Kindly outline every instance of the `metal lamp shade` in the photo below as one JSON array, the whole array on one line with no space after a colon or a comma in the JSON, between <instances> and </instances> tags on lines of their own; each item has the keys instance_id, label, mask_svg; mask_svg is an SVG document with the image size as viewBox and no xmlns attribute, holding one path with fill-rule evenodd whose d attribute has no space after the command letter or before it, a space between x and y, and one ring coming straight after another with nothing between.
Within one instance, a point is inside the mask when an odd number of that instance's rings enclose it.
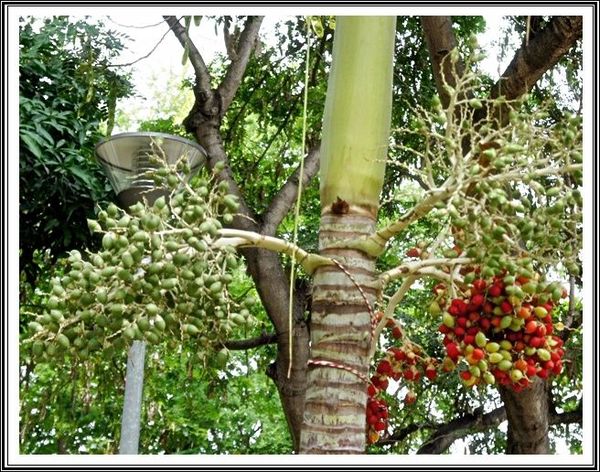
<instances>
[{"instance_id":1,"label":"metal lamp shade","mask_svg":"<svg viewBox=\"0 0 600 472\"><path fill-rule=\"evenodd\" d=\"M158 154L170 164L176 163L182 156L186 156L192 175L206 162L206 154L203 148L196 143L180 137L162 133L146 132L117 134L98 143L95 150L98 158L102 164L122 206L126 209L144 198L151 204L158 198L169 194L169 190L161 188L155 188L155 184L147 175L148 170L156 169L157 165L149 160L149 155Z\"/></svg>"}]
</instances>

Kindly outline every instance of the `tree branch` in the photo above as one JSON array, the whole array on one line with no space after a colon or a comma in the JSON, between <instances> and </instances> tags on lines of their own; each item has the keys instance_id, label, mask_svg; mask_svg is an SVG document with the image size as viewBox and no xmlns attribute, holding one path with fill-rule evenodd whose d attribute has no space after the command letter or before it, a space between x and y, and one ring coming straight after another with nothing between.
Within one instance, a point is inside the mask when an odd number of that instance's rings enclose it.
<instances>
[{"instance_id":1,"label":"tree branch","mask_svg":"<svg viewBox=\"0 0 600 472\"><path fill-rule=\"evenodd\" d=\"M450 267L459 264L469 264L473 262L473 259L469 258L431 258L418 261L406 263L389 270L383 273L379 276L382 285L386 285L391 281L395 280L401 277L416 276L423 274L437 276L447 280L451 275L443 272L440 274L438 270L434 272L427 270L423 270L427 267L436 266L443 266ZM457 278L458 282L461 279Z\"/></svg>"},{"instance_id":2,"label":"tree branch","mask_svg":"<svg viewBox=\"0 0 600 472\"><path fill-rule=\"evenodd\" d=\"M374 257L378 257L383 252L388 241L408 227L412 223L429 213L436 203L443 201L452 195L455 190L455 186L448 187L447 183L431 192L429 196L420 201L416 206L411 209L397 221L378 231L374 234L366 238L358 240L355 244L353 248L359 249Z\"/></svg>"},{"instance_id":3,"label":"tree branch","mask_svg":"<svg viewBox=\"0 0 600 472\"><path fill-rule=\"evenodd\" d=\"M448 423L436 426L436 430L424 444L418 449L417 454L440 454L447 450L453 442L469 434L484 431L492 427L496 427L506 419L506 413L503 406L485 414L468 414L460 418L454 419Z\"/></svg>"},{"instance_id":4,"label":"tree branch","mask_svg":"<svg viewBox=\"0 0 600 472\"><path fill-rule=\"evenodd\" d=\"M167 35L171 31L170 27L163 35L155 45L146 55L142 56L135 60L131 62L122 64L109 64L108 67L126 67L131 66L151 56L158 47L163 41ZM160 25L162 22L155 25L148 25L147 27ZM133 27L135 26L130 26ZM137 27L140 28L142 27Z\"/></svg>"},{"instance_id":5,"label":"tree branch","mask_svg":"<svg viewBox=\"0 0 600 472\"><path fill-rule=\"evenodd\" d=\"M294 258L304 269L308 274L312 274L316 268L320 266L333 264L331 259L315 254L310 253L289 242L278 238L267 236L253 232L231 229L221 229L219 232L221 238L214 243L217 247L226 245L236 247L255 247L265 249L279 253L282 253Z\"/></svg>"},{"instance_id":6,"label":"tree branch","mask_svg":"<svg viewBox=\"0 0 600 472\"><path fill-rule=\"evenodd\" d=\"M296 200L299 185L300 173L299 166L288 179L275 196L264 213L262 229L263 233L267 235L272 235L276 233L277 228L283 219L290 210ZM305 188L309 182L316 174L319 168L319 146L318 144L309 150L304 162L304 170L302 178L302 187Z\"/></svg>"},{"instance_id":7,"label":"tree branch","mask_svg":"<svg viewBox=\"0 0 600 472\"><path fill-rule=\"evenodd\" d=\"M559 413L550 413L549 416L548 421L550 425L563 424L570 424L575 423L582 424L583 410L582 406L582 402L580 401L576 409L568 412Z\"/></svg>"},{"instance_id":8,"label":"tree branch","mask_svg":"<svg viewBox=\"0 0 600 472\"><path fill-rule=\"evenodd\" d=\"M510 100L515 99L530 90L543 74L556 64L581 37L583 21L582 17L554 17L543 30L539 32L526 44L517 50L513 59L491 91L492 99L502 95ZM445 108L448 103L448 95L443 86L444 79L450 86L456 81L450 70L450 61L444 61L442 70L442 60L456 45L456 40L452 28L451 17L421 17L424 34L432 63L432 67L438 93ZM485 107L475 112L474 123L483 119L488 112ZM459 59L456 68L457 72L463 72L463 66ZM503 116L509 115L505 112Z\"/></svg>"},{"instance_id":9,"label":"tree branch","mask_svg":"<svg viewBox=\"0 0 600 472\"><path fill-rule=\"evenodd\" d=\"M453 68L451 61L445 58L457 45L452 26L452 20L450 16L422 16L421 21L425 39L432 64L433 73L438 93L442 104L444 108L448 106L449 102L449 95L444 87L444 83L454 87L456 82L456 73L460 78L464 71L464 64L459 60Z\"/></svg>"},{"instance_id":10,"label":"tree branch","mask_svg":"<svg viewBox=\"0 0 600 472\"><path fill-rule=\"evenodd\" d=\"M395 432L391 435L387 437L381 439L377 444L382 446L387 445L391 445L404 440L411 434L419 430L427 428L431 428L431 425L428 425L413 423Z\"/></svg>"},{"instance_id":11,"label":"tree branch","mask_svg":"<svg viewBox=\"0 0 600 472\"><path fill-rule=\"evenodd\" d=\"M163 18L171 28L182 46L189 51L189 59L194 70L197 81L197 85L207 98L211 93L211 77L207 67L200 53L190 38L186 30L179 22L175 16L164 16Z\"/></svg>"},{"instance_id":12,"label":"tree branch","mask_svg":"<svg viewBox=\"0 0 600 472\"><path fill-rule=\"evenodd\" d=\"M493 89L492 94L494 98L503 95L510 100L514 99L527 92L541 77L547 71L557 63L582 36L583 18L579 16L559 16L552 18L546 27L532 38L529 43L517 50L513 59Z\"/></svg>"},{"instance_id":13,"label":"tree branch","mask_svg":"<svg viewBox=\"0 0 600 472\"><path fill-rule=\"evenodd\" d=\"M225 77L219 86L218 91L221 97L223 110L226 110L230 105L243 77L250 55L254 49L260 27L264 17L254 16L250 16L247 20L246 25L240 36L236 49L236 57L232 61L227 70Z\"/></svg>"},{"instance_id":14,"label":"tree branch","mask_svg":"<svg viewBox=\"0 0 600 472\"><path fill-rule=\"evenodd\" d=\"M507 419L504 407L500 407L486 414L468 414L460 418L455 419L447 423L434 425L426 424L412 424L397 431L378 443L382 445L388 445L404 440L407 436L420 429L434 429L435 431L425 443L418 449L417 454L440 454L445 452L453 442L468 435L487 430L498 425ZM582 406L581 401L575 410L558 414L549 412L549 425L563 424L582 423Z\"/></svg>"},{"instance_id":15,"label":"tree branch","mask_svg":"<svg viewBox=\"0 0 600 472\"><path fill-rule=\"evenodd\" d=\"M273 344L277 342L277 335L274 333L263 333L262 335L257 337L243 340L231 340L224 343L225 347L231 350L246 350L270 344Z\"/></svg>"}]
</instances>

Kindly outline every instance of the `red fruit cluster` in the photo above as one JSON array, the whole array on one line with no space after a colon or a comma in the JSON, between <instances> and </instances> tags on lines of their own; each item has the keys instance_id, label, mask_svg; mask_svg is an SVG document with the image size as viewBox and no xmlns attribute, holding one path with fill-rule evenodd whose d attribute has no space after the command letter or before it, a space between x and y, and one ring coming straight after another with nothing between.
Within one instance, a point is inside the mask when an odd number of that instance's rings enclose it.
<instances>
[{"instance_id":1,"label":"red fruit cluster","mask_svg":"<svg viewBox=\"0 0 600 472\"><path fill-rule=\"evenodd\" d=\"M368 439L368 443L373 443L379 440L381 433L387 429L388 409L387 403L382 399L377 399L369 396L368 400L366 413L367 417Z\"/></svg>"},{"instance_id":2,"label":"red fruit cluster","mask_svg":"<svg viewBox=\"0 0 600 472\"><path fill-rule=\"evenodd\" d=\"M379 361L375 372L372 376L368 388L367 416L368 438L369 443L376 442L387 428L387 404L380 394L386 390L389 384L389 378L398 381L404 380L415 383L425 377L431 381L436 378L438 361L426 355L419 346L407 340L400 346L391 347ZM394 320L389 320L386 326L391 329L392 336L396 339L403 338L401 329ZM416 402L416 395L410 390L404 400L406 405Z\"/></svg>"},{"instance_id":3,"label":"red fruit cluster","mask_svg":"<svg viewBox=\"0 0 600 472\"><path fill-rule=\"evenodd\" d=\"M460 376L463 384L469 387L483 383L488 384L498 383L519 391L529 386L533 377L547 378L551 374L558 375L562 371L563 341L553 334L554 328L551 315L556 302L567 293L552 284L539 291L537 284L524 277L495 276L489 283L480 278L473 281L466 293L466 298L453 298L443 314L439 331L445 335L443 340L447 355L442 364L443 371L451 371L462 361Z\"/></svg>"}]
</instances>

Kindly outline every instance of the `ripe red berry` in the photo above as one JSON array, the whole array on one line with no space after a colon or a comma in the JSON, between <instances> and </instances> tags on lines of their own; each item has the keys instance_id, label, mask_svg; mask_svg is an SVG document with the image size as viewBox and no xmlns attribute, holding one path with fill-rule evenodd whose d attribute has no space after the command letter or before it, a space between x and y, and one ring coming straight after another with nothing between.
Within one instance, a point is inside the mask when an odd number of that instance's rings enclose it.
<instances>
[{"instance_id":1,"label":"ripe red berry","mask_svg":"<svg viewBox=\"0 0 600 472\"><path fill-rule=\"evenodd\" d=\"M382 360L377 367L377 372L380 374L388 375L392 373L392 367L390 363L386 360Z\"/></svg>"},{"instance_id":2,"label":"ripe red berry","mask_svg":"<svg viewBox=\"0 0 600 472\"><path fill-rule=\"evenodd\" d=\"M416 247L411 247L406 253L407 256L410 257L420 257L421 253L421 251L420 249Z\"/></svg>"},{"instance_id":3,"label":"ripe red berry","mask_svg":"<svg viewBox=\"0 0 600 472\"><path fill-rule=\"evenodd\" d=\"M415 393L411 391L409 391L406 395L404 399L404 403L407 405L414 404L417 398Z\"/></svg>"},{"instance_id":4,"label":"ripe red berry","mask_svg":"<svg viewBox=\"0 0 600 472\"><path fill-rule=\"evenodd\" d=\"M481 294L477 294L471 297L471 303L474 307L478 308L482 306L485 300L485 297Z\"/></svg>"},{"instance_id":5,"label":"ripe red berry","mask_svg":"<svg viewBox=\"0 0 600 472\"><path fill-rule=\"evenodd\" d=\"M471 372L467 371L463 371L460 373L460 377L464 380L467 381L471 379L472 375Z\"/></svg>"},{"instance_id":6,"label":"ripe red berry","mask_svg":"<svg viewBox=\"0 0 600 472\"><path fill-rule=\"evenodd\" d=\"M458 347L455 343L450 343L446 345L446 351L449 357L455 360L459 357L460 353L460 351Z\"/></svg>"},{"instance_id":7,"label":"ripe red berry","mask_svg":"<svg viewBox=\"0 0 600 472\"><path fill-rule=\"evenodd\" d=\"M512 312L513 311L513 307L511 304L508 300L504 300L501 304L501 309L503 313L508 314Z\"/></svg>"},{"instance_id":8,"label":"ripe red berry","mask_svg":"<svg viewBox=\"0 0 600 472\"><path fill-rule=\"evenodd\" d=\"M392 350L395 360L399 361L403 361L406 357L405 353L400 349L396 348L392 348Z\"/></svg>"},{"instance_id":9,"label":"ripe red berry","mask_svg":"<svg viewBox=\"0 0 600 472\"><path fill-rule=\"evenodd\" d=\"M553 374L555 375L559 375L562 371L562 366L563 368L562 362L563 361L559 360L557 362L556 361L552 370Z\"/></svg>"},{"instance_id":10,"label":"ripe red berry","mask_svg":"<svg viewBox=\"0 0 600 472\"><path fill-rule=\"evenodd\" d=\"M536 334L538 337L542 337L546 336L547 332L546 326L544 325L540 325L537 327Z\"/></svg>"},{"instance_id":11,"label":"ripe red berry","mask_svg":"<svg viewBox=\"0 0 600 472\"><path fill-rule=\"evenodd\" d=\"M493 313L494 307L494 305L490 302L485 302L483 308L483 312L487 314L489 314Z\"/></svg>"},{"instance_id":12,"label":"ripe red berry","mask_svg":"<svg viewBox=\"0 0 600 472\"><path fill-rule=\"evenodd\" d=\"M386 425L384 421L380 420L374 424L374 429L377 431L382 431L386 429Z\"/></svg>"},{"instance_id":13,"label":"ripe red berry","mask_svg":"<svg viewBox=\"0 0 600 472\"><path fill-rule=\"evenodd\" d=\"M402 337L402 332L400 328L398 327L394 327L392 331L392 336L396 339L401 339Z\"/></svg>"},{"instance_id":14,"label":"ripe red berry","mask_svg":"<svg viewBox=\"0 0 600 472\"><path fill-rule=\"evenodd\" d=\"M438 329L439 332L443 334L448 334L451 330L452 329L443 324L441 324Z\"/></svg>"},{"instance_id":15,"label":"ripe red berry","mask_svg":"<svg viewBox=\"0 0 600 472\"><path fill-rule=\"evenodd\" d=\"M425 376L430 380L434 380L437 376L437 372L435 368L431 366L429 366L425 371Z\"/></svg>"},{"instance_id":16,"label":"ripe red berry","mask_svg":"<svg viewBox=\"0 0 600 472\"><path fill-rule=\"evenodd\" d=\"M519 381L519 385L523 388L526 388L530 386L530 380L524 377Z\"/></svg>"},{"instance_id":17,"label":"ripe red berry","mask_svg":"<svg viewBox=\"0 0 600 472\"><path fill-rule=\"evenodd\" d=\"M485 281L486 280L480 279L475 279L472 284L475 289L479 292L483 292L485 289L487 285Z\"/></svg>"},{"instance_id":18,"label":"ripe red berry","mask_svg":"<svg viewBox=\"0 0 600 472\"><path fill-rule=\"evenodd\" d=\"M488 292L491 297L497 297L501 295L502 293L502 289L499 285L495 284L489 288Z\"/></svg>"},{"instance_id":19,"label":"ripe red berry","mask_svg":"<svg viewBox=\"0 0 600 472\"><path fill-rule=\"evenodd\" d=\"M533 336L529 341L529 345L532 347L537 348L541 347L544 343L544 339L540 337Z\"/></svg>"},{"instance_id":20,"label":"ripe red berry","mask_svg":"<svg viewBox=\"0 0 600 472\"><path fill-rule=\"evenodd\" d=\"M485 356L485 354L483 350L479 348L475 348L471 354L474 359L478 360L478 361L483 359Z\"/></svg>"},{"instance_id":21,"label":"ripe red berry","mask_svg":"<svg viewBox=\"0 0 600 472\"><path fill-rule=\"evenodd\" d=\"M533 320L532 320L528 322L527 323L524 329L526 334L527 333L530 334L534 333L537 329L537 322Z\"/></svg>"}]
</instances>

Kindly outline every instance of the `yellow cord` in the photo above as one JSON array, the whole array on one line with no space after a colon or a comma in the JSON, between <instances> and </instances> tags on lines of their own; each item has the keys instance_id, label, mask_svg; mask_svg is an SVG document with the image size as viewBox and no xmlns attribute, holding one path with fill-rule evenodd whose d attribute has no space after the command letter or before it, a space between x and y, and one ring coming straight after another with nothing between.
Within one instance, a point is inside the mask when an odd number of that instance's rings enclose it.
<instances>
[{"instance_id":1,"label":"yellow cord","mask_svg":"<svg viewBox=\"0 0 600 472\"><path fill-rule=\"evenodd\" d=\"M290 284L290 291L288 313L288 331L289 353L289 359L287 377L289 379L291 375L293 356L293 299L295 280L295 270L296 266L295 255L297 245L298 233L298 225L303 183L304 163L304 159L306 151L306 136L307 114L308 89L309 75L310 43L310 23L307 18L306 24L307 26L307 44L304 91L303 112L302 137L300 169L297 198L295 207L294 222L293 239L294 249L291 261Z\"/></svg>"}]
</instances>

